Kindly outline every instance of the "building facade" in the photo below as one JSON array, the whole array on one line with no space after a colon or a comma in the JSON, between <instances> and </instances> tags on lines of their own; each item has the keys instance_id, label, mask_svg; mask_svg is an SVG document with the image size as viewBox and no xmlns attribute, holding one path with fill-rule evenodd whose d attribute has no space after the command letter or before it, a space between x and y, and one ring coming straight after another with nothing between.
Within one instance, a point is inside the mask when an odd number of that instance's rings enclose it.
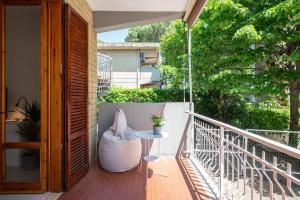
<instances>
[{"instance_id":1,"label":"building facade","mask_svg":"<svg viewBox=\"0 0 300 200\"><path fill-rule=\"evenodd\" d=\"M159 43L100 43L98 46L98 53L103 54L111 58L111 67L112 73L111 82L111 86L115 87L132 88L155 87L160 87L160 74L157 68L159 63Z\"/></svg>"}]
</instances>

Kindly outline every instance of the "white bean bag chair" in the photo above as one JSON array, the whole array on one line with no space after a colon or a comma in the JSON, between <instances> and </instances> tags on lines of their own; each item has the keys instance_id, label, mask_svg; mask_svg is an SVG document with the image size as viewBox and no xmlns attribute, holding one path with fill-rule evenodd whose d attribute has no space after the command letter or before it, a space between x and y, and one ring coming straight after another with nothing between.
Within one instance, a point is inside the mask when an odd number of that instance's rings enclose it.
<instances>
[{"instance_id":1,"label":"white bean bag chair","mask_svg":"<svg viewBox=\"0 0 300 200\"><path fill-rule=\"evenodd\" d=\"M120 130L118 130L118 123L120 123L120 119L119 122L116 116L115 118L115 122L113 126L109 129L103 133L102 137L99 144L99 151L98 153L101 166L106 170L112 172L124 172L134 168L139 164L142 152L142 148L141 139L136 137L131 134L134 130L128 127L126 122L125 130L121 131L122 132L120 135ZM122 118L122 127L124 127L124 118L125 116L123 112L124 117L119 117L119 119Z\"/></svg>"}]
</instances>

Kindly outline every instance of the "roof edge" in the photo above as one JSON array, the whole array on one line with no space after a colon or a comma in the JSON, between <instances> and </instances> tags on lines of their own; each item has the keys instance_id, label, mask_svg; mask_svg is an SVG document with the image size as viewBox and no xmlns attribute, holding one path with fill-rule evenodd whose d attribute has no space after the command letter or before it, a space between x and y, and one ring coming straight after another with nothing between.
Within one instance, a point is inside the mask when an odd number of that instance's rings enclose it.
<instances>
[{"instance_id":1,"label":"roof edge","mask_svg":"<svg viewBox=\"0 0 300 200\"><path fill-rule=\"evenodd\" d=\"M159 49L160 45L159 43L140 42L111 42L109 43L102 43L98 44L97 48L100 49L104 50L119 49L144 49L155 50Z\"/></svg>"},{"instance_id":2,"label":"roof edge","mask_svg":"<svg viewBox=\"0 0 300 200\"><path fill-rule=\"evenodd\" d=\"M195 0L194 5L190 8L188 9L190 10L189 13L187 11L183 18L183 21L187 23L188 27L191 28L194 24L205 7L208 1L206 0Z\"/></svg>"}]
</instances>

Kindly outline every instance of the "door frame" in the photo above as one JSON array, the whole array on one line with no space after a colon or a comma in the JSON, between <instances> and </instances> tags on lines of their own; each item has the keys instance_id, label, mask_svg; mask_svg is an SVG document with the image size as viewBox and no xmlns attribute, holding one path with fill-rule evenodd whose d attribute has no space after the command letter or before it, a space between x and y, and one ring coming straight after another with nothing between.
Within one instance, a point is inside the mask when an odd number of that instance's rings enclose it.
<instances>
[{"instance_id":1,"label":"door frame","mask_svg":"<svg viewBox=\"0 0 300 200\"><path fill-rule=\"evenodd\" d=\"M62 47L62 27L63 23L62 14L62 0L0 0L0 24L1 28L0 35L0 43L1 51L0 64L0 120L1 124L5 124L5 115L1 113L6 110L5 101L5 28L5 5L41 5L42 12L41 21L41 108L41 139L40 143L41 147L41 154L40 183L36 184L28 183L19 184L11 183L3 185L2 181L5 163L0 166L0 193L38 193L47 191L56 192L61 192L62 188L62 129L62 114ZM2 145L5 140L5 131L4 126L0 126L0 159L4 159L4 145Z\"/></svg>"}]
</instances>

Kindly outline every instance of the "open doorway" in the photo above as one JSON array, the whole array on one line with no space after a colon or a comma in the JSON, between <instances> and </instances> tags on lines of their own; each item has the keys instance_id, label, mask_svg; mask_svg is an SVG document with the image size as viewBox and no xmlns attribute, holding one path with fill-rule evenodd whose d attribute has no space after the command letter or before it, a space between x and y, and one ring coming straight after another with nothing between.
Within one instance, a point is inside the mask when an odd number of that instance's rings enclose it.
<instances>
[{"instance_id":1,"label":"open doorway","mask_svg":"<svg viewBox=\"0 0 300 200\"><path fill-rule=\"evenodd\" d=\"M30 3L29 1L19 1L15 4L8 1L3 3L1 12L2 24L2 48L5 53L2 57L1 74L1 108L2 112L1 117L1 177L0 191L16 191L41 192L46 191L47 176L46 169L46 149L47 127L47 94L45 89L47 84L45 54L44 35L46 27L44 6L43 0Z\"/></svg>"},{"instance_id":2,"label":"open doorway","mask_svg":"<svg viewBox=\"0 0 300 200\"><path fill-rule=\"evenodd\" d=\"M8 6L6 10L6 97L7 101L6 134L6 142L40 142L40 136L40 61L40 14L41 10L39 6ZM6 152L6 158L11 158L6 160L6 181L20 181L22 182L37 181L40 179L39 174L39 150L25 149L8 149Z\"/></svg>"}]
</instances>

